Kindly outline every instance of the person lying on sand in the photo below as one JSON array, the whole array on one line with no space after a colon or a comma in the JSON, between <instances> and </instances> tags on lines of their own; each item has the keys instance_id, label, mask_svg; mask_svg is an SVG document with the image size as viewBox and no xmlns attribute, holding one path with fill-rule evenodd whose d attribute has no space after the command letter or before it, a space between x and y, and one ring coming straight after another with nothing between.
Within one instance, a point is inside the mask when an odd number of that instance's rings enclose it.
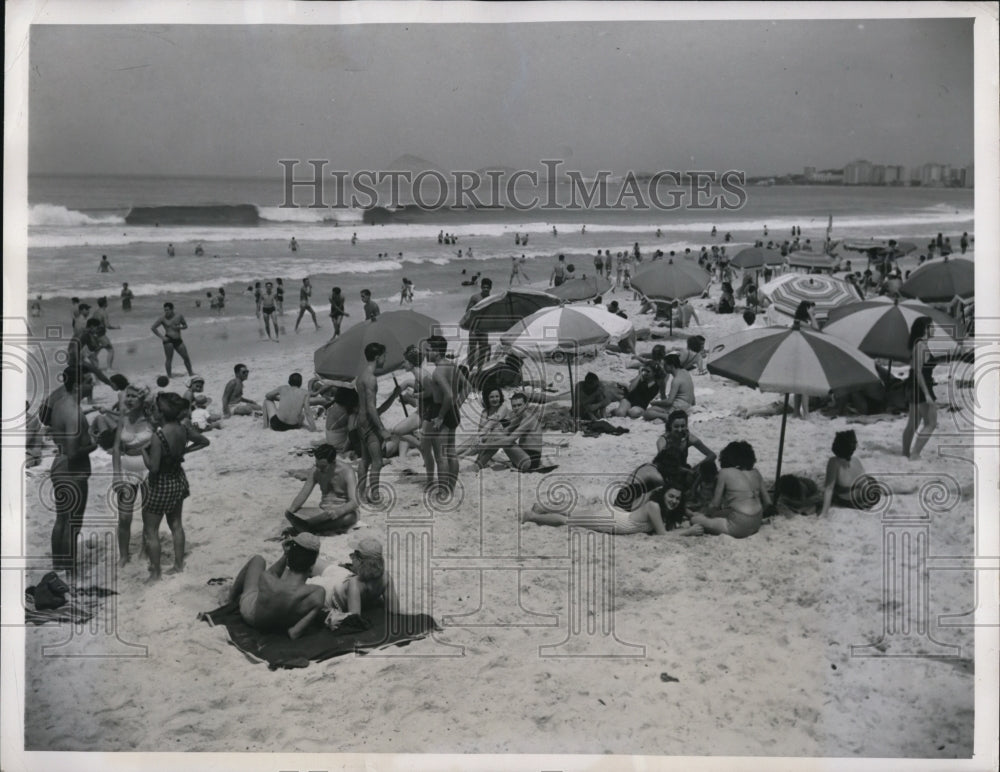
<instances>
[{"instance_id":1,"label":"person lying on sand","mask_svg":"<svg viewBox=\"0 0 1000 772\"><path fill-rule=\"evenodd\" d=\"M745 538L757 532L761 525L765 510L771 511L773 506L761 475L754 467L756 459L752 446L744 440L728 443L719 455L720 471L714 496L707 510L713 515L695 515L692 519L692 524L701 525L708 534L727 534L735 538Z\"/></svg>"},{"instance_id":2,"label":"person lying on sand","mask_svg":"<svg viewBox=\"0 0 1000 772\"><path fill-rule=\"evenodd\" d=\"M315 535L302 533L284 542L284 555L268 569L261 555L254 555L241 570L236 579L229 595L230 602L238 602L241 616L248 625L262 632L276 632L285 630L291 639L299 638L323 608L325 593L321 586L307 585L306 581L318 557L320 546L319 539Z\"/></svg>"},{"instance_id":3,"label":"person lying on sand","mask_svg":"<svg viewBox=\"0 0 1000 772\"><path fill-rule=\"evenodd\" d=\"M594 509L585 513L577 512L567 515L558 509L552 509L538 502L522 514L522 522L532 522L540 525L581 527L600 532L616 535L649 534L679 536L693 536L705 533L700 526L683 526L683 517L686 512L680 485L670 481L663 486L661 504L654 500L645 500L633 510L614 505L609 512L599 510L600 499L595 499L590 502Z\"/></svg>"},{"instance_id":4,"label":"person lying on sand","mask_svg":"<svg viewBox=\"0 0 1000 772\"><path fill-rule=\"evenodd\" d=\"M778 511L783 513L809 515L817 513L822 503L822 496L816 483L809 478L793 475L782 475L777 481L775 490L776 498L775 504Z\"/></svg>"},{"instance_id":5,"label":"person lying on sand","mask_svg":"<svg viewBox=\"0 0 1000 772\"><path fill-rule=\"evenodd\" d=\"M337 451L332 445L322 444L314 450L315 466L306 479L302 488L284 514L286 518L296 529L313 532L343 531L356 524L358 519L358 494L356 473L350 465L338 458ZM301 509L317 485L321 492L320 507Z\"/></svg>"},{"instance_id":6,"label":"person lying on sand","mask_svg":"<svg viewBox=\"0 0 1000 772\"><path fill-rule=\"evenodd\" d=\"M350 566L335 564L324 569L322 573L305 580L308 586L322 587L324 594L325 625L334 628L350 615L359 615L366 609L383 603L387 611L394 613L399 611L399 601L393 584L385 565L382 543L377 539L370 537L360 540L355 550L350 553Z\"/></svg>"}]
</instances>

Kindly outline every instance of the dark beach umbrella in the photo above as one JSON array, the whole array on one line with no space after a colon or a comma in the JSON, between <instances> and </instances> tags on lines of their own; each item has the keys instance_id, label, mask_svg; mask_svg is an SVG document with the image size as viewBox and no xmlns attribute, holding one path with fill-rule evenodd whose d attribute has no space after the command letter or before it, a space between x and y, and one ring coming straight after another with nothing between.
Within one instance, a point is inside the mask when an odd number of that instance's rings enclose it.
<instances>
[{"instance_id":1,"label":"dark beach umbrella","mask_svg":"<svg viewBox=\"0 0 1000 772\"><path fill-rule=\"evenodd\" d=\"M385 312L373 322L361 322L348 329L340 336L317 349L314 355L315 372L323 378L345 381L355 379L365 366L364 349L369 343L378 342L387 347L384 369L375 371L379 375L394 371L403 365L405 349L411 345L419 345L421 341L434 334L440 334L440 323L432 318L411 310Z\"/></svg>"},{"instance_id":2,"label":"dark beach umbrella","mask_svg":"<svg viewBox=\"0 0 1000 772\"><path fill-rule=\"evenodd\" d=\"M604 294L611 290L611 283L605 277L585 277L587 278L572 279L565 282L560 286L549 289L548 293L566 302L589 300Z\"/></svg>"},{"instance_id":3,"label":"dark beach umbrella","mask_svg":"<svg viewBox=\"0 0 1000 772\"><path fill-rule=\"evenodd\" d=\"M949 302L957 296L964 299L975 295L974 265L971 260L958 258L952 259L946 257L939 261L929 261L918 267L902 285L900 291L903 296L918 298L926 302Z\"/></svg>"},{"instance_id":4,"label":"dark beach umbrella","mask_svg":"<svg viewBox=\"0 0 1000 772\"><path fill-rule=\"evenodd\" d=\"M751 247L742 250L734 256L730 263L732 266L746 270L756 270L768 265L774 266L783 264L785 260L778 250L768 250L757 247Z\"/></svg>"},{"instance_id":5,"label":"dark beach umbrella","mask_svg":"<svg viewBox=\"0 0 1000 772\"><path fill-rule=\"evenodd\" d=\"M793 268L805 268L809 270L818 269L829 271L834 270L840 261L837 257L826 254L811 252L795 252L790 254L787 259L787 264Z\"/></svg>"},{"instance_id":6,"label":"dark beach umbrella","mask_svg":"<svg viewBox=\"0 0 1000 772\"><path fill-rule=\"evenodd\" d=\"M543 308L560 305L560 299L547 292L528 289L508 290L487 297L467 311L460 323L461 329L485 333L506 332L518 321Z\"/></svg>"},{"instance_id":7,"label":"dark beach umbrella","mask_svg":"<svg viewBox=\"0 0 1000 772\"><path fill-rule=\"evenodd\" d=\"M825 396L833 390L854 389L882 383L872 359L839 338L799 326L798 321L791 327L773 327L747 330L722 339L712 347L707 362L708 371L766 392L785 393L775 480L780 477L788 405L790 394Z\"/></svg>"},{"instance_id":8,"label":"dark beach umbrella","mask_svg":"<svg viewBox=\"0 0 1000 772\"><path fill-rule=\"evenodd\" d=\"M935 325L935 338L943 338L956 342L958 324L951 316L916 301L900 301L883 296L876 298L832 309L822 330L855 346L868 356L898 361L909 361L908 336L914 320L923 316L930 317Z\"/></svg>"},{"instance_id":9,"label":"dark beach umbrella","mask_svg":"<svg viewBox=\"0 0 1000 772\"><path fill-rule=\"evenodd\" d=\"M675 263L672 258L665 261L657 261L637 274L631 281L631 286L640 292L650 301L663 301L672 303L685 298L700 296L709 285L711 277L703 268L696 263L683 261ZM672 336L672 311L670 317L670 333Z\"/></svg>"}]
</instances>

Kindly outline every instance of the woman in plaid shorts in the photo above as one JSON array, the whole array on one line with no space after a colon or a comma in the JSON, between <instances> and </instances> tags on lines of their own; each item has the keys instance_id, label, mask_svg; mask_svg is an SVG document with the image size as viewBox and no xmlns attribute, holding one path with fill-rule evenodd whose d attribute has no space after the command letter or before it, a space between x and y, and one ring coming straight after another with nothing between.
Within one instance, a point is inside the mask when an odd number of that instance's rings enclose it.
<instances>
[{"instance_id":1,"label":"woman in plaid shorts","mask_svg":"<svg viewBox=\"0 0 1000 772\"><path fill-rule=\"evenodd\" d=\"M208 446L210 441L194 430L180 424L191 408L189 401L176 394L165 392L158 394L156 405L162 424L155 431L149 446L142 451L148 471L148 495L143 505L143 528L145 545L150 562L150 576L147 582L157 581L161 577L159 527L165 515L172 535L174 550L174 572L183 571L184 563L185 536L181 519L184 499L189 496L189 487L182 465L185 454Z\"/></svg>"}]
</instances>

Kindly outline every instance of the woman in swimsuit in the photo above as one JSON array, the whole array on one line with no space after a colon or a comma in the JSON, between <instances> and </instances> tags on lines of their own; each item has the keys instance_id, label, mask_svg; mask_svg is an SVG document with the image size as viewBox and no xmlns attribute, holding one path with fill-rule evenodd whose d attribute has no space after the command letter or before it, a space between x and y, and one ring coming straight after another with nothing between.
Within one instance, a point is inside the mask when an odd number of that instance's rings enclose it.
<instances>
[{"instance_id":1,"label":"woman in swimsuit","mask_svg":"<svg viewBox=\"0 0 1000 772\"><path fill-rule=\"evenodd\" d=\"M642 417L653 398L660 392L664 375L662 369L656 363L644 363L640 365L639 374L632 380L625 395L619 402L614 414L618 417L638 418Z\"/></svg>"},{"instance_id":2,"label":"woman in swimsuit","mask_svg":"<svg viewBox=\"0 0 1000 772\"><path fill-rule=\"evenodd\" d=\"M744 538L752 535L759 530L765 510L771 510L772 503L760 474L754 467L756 460L753 448L745 441L736 441L728 444L720 453L719 460L721 468L712 501L708 509L717 515L712 517L700 514L692 517L692 524L701 525L707 534L727 534L735 538Z\"/></svg>"},{"instance_id":3,"label":"woman in swimsuit","mask_svg":"<svg viewBox=\"0 0 1000 772\"><path fill-rule=\"evenodd\" d=\"M170 392L161 392L156 398L156 408L163 424L155 430L148 446L141 451L148 471L148 496L144 500L142 513L145 547L150 563L150 574L148 582L159 580L161 573L159 527L165 515L173 538L175 572L183 571L184 565L185 535L182 522L183 501L190 495L188 481L181 465L186 454L209 446L209 440L194 430L185 428L181 423L191 404L178 395Z\"/></svg>"},{"instance_id":4,"label":"woman in swimsuit","mask_svg":"<svg viewBox=\"0 0 1000 772\"><path fill-rule=\"evenodd\" d=\"M648 500L632 510L616 506L611 507L611 512L573 513L569 515L546 507L540 503L536 503L522 515L522 522L532 522L540 525L581 527L600 532L617 535L647 534L681 536L703 535L704 531L699 525L683 526L685 510L681 485L671 482L664 485L660 501ZM601 499L593 499L590 504L597 504Z\"/></svg>"},{"instance_id":5,"label":"woman in swimsuit","mask_svg":"<svg viewBox=\"0 0 1000 772\"><path fill-rule=\"evenodd\" d=\"M912 393L907 424L903 434L903 455L912 460L917 459L936 427L937 419L936 396L933 387L933 371L936 363L928 350L927 342L932 334L932 320L928 317L918 317L911 326L908 346L911 352L911 362L910 375L912 386Z\"/></svg>"},{"instance_id":6,"label":"woman in swimsuit","mask_svg":"<svg viewBox=\"0 0 1000 772\"><path fill-rule=\"evenodd\" d=\"M146 475L147 471L142 451L152 442L153 428L147 413L146 402L150 392L149 388L132 383L119 393L119 419L116 428L112 456L118 514L117 538L119 550L119 566L123 566L130 561L129 551L132 521L135 505L141 491L145 499L147 491Z\"/></svg>"},{"instance_id":7,"label":"woman in swimsuit","mask_svg":"<svg viewBox=\"0 0 1000 772\"><path fill-rule=\"evenodd\" d=\"M312 289L310 280L307 276L303 281L300 291L300 308L295 327L296 332L304 315L308 311L314 323L316 330L319 330L316 314L311 305L311 299Z\"/></svg>"},{"instance_id":8,"label":"woman in swimsuit","mask_svg":"<svg viewBox=\"0 0 1000 772\"><path fill-rule=\"evenodd\" d=\"M422 359L417 346L411 345L405 350L403 367L414 375L414 382L403 386L398 396L400 402L418 408L415 412L409 415L392 427L383 445L383 459L398 456L405 459L411 447L420 447L422 419L420 415L420 397L422 386Z\"/></svg>"},{"instance_id":9,"label":"woman in swimsuit","mask_svg":"<svg viewBox=\"0 0 1000 772\"><path fill-rule=\"evenodd\" d=\"M828 461L824 486L821 515L826 515L832 505L854 509L869 509L878 504L881 493L881 487L873 478L866 474L861 462L853 456L858 444L855 432L850 430L837 433L832 444L833 456Z\"/></svg>"},{"instance_id":10,"label":"woman in swimsuit","mask_svg":"<svg viewBox=\"0 0 1000 772\"><path fill-rule=\"evenodd\" d=\"M482 390L482 402L483 408L478 425L477 434L467 438L457 450L457 455L466 456L478 453L480 444L492 433L504 430L510 424L511 412L500 389L491 384Z\"/></svg>"},{"instance_id":11,"label":"woman in swimsuit","mask_svg":"<svg viewBox=\"0 0 1000 772\"><path fill-rule=\"evenodd\" d=\"M385 565L382 543L377 539L370 537L361 540L355 550L350 553L350 565L334 564L327 567L319 575L306 579L306 584L322 587L324 591L325 624L332 629L338 627L342 621L351 615L360 615L364 609L383 604L389 612L398 612L399 603L393 583Z\"/></svg>"}]
</instances>

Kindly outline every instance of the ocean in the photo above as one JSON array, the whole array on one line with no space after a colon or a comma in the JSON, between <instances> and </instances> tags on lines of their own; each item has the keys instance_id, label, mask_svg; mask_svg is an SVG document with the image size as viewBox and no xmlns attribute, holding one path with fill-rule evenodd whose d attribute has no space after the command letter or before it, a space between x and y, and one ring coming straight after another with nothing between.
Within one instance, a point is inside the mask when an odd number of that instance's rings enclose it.
<instances>
[{"instance_id":1,"label":"ocean","mask_svg":"<svg viewBox=\"0 0 1000 772\"><path fill-rule=\"evenodd\" d=\"M401 211L381 225L365 224L359 209L308 208L310 191L296 190L301 208L281 208L285 189L281 179L30 176L29 181L28 292L50 302L74 296L91 299L107 294L114 313L122 282L128 282L136 296L134 312L152 315L169 299L190 316L208 293L224 287L230 301L225 314L252 312L252 302L235 302L253 281L284 278L287 308L295 309L302 277L311 276L317 313L324 314L331 286L341 286L351 312L361 288L370 287L377 302L398 303L400 280L405 276L415 283L415 307L433 309L435 296L462 291L462 282L478 273L492 277L498 288L507 284L512 256L526 255L532 282L547 278L556 253L588 269L598 248L624 252L638 242L645 255L656 249L699 252L701 245L723 244L723 233L732 232L731 255L768 231L767 239L789 239L793 225L801 226L804 238L822 241L831 214L834 238L901 238L923 245L941 231L956 245L962 231L973 233L973 191L968 189L818 186L747 186L745 204L738 210L680 208L672 212L655 209L475 209L464 211ZM212 225L189 224L186 216L165 207L187 207ZM437 243L441 230L459 237L453 246ZM116 272L98 273L101 255L107 255ZM555 201L569 202L569 186L557 187ZM515 233L530 235L527 247L514 244ZM517 197L524 201L539 189L528 189ZM288 246L293 236L299 244L295 253ZM709 236L713 224L719 230L716 239ZM177 256L166 256L169 243ZM194 256L199 243L205 255ZM151 224L130 224L135 218Z\"/></svg>"}]
</instances>

